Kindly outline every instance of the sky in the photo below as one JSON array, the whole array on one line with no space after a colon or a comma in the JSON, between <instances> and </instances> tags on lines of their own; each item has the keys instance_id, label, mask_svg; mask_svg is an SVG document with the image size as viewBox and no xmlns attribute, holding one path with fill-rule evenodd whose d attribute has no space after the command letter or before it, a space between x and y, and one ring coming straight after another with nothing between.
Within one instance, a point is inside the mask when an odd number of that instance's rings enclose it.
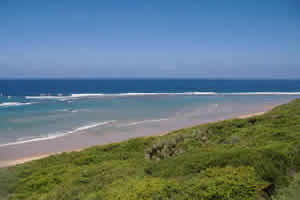
<instances>
[{"instance_id":1,"label":"sky","mask_svg":"<svg viewBox=\"0 0 300 200\"><path fill-rule=\"evenodd\" d=\"M0 0L0 78L28 78L32 77L51 78L138 78L142 77L151 78L233 78L237 79L260 78L300 79L300 0L185 0L90 0L86 1L80 0Z\"/></svg>"}]
</instances>

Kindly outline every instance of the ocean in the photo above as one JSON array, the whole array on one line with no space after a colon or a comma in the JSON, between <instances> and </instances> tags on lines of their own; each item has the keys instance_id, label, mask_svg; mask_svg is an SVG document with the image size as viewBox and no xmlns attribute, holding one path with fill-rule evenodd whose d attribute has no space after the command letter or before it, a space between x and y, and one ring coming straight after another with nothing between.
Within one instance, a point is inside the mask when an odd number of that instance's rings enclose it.
<instances>
[{"instance_id":1,"label":"ocean","mask_svg":"<svg viewBox=\"0 0 300 200\"><path fill-rule=\"evenodd\" d=\"M264 110L271 106L287 102L300 96L300 80L231 80L177 79L82 79L75 80L67 79L28 79L26 80L0 80L0 147L43 141L75 134L95 135L120 133L132 134L144 130L159 132L203 122L216 120Z\"/></svg>"}]
</instances>

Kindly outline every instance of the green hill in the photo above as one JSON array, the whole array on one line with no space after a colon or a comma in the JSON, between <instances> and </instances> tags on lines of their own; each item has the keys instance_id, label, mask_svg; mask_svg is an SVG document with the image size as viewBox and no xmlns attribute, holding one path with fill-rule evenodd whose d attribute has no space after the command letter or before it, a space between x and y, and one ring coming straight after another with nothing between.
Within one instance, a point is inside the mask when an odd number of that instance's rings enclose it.
<instances>
[{"instance_id":1,"label":"green hill","mask_svg":"<svg viewBox=\"0 0 300 200\"><path fill-rule=\"evenodd\" d=\"M124 142L101 146L92 147L80 152L65 153L21 165L0 170L0 199L25 200L131 200L139 199L146 200L191 200L195 199L206 200L245 200L268 199L275 195L274 199L293 199L288 197L297 194L300 184L300 100L295 100L288 104L279 106L264 115L243 119L235 119L201 125L172 132L164 136L132 139Z\"/></svg>"}]
</instances>

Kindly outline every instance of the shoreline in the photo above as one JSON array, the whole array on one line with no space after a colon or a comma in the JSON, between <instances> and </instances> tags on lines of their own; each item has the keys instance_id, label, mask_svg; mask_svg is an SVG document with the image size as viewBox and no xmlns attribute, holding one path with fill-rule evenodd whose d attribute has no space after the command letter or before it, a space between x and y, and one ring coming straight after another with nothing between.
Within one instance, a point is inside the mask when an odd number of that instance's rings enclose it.
<instances>
[{"instance_id":1,"label":"shoreline","mask_svg":"<svg viewBox=\"0 0 300 200\"><path fill-rule=\"evenodd\" d=\"M8 160L0 161L0 168L3 168L10 167L26 163L31 161L38 160L49 157L49 156L58 155L64 153L77 152L82 151L90 147L86 147L84 148L76 149L59 152L55 152L46 154L42 154L37 156L25 157L18 159ZM262 115L264 114L273 108L275 106L269 106L271 107L266 110L268 111L250 113L231 118L227 118L229 119L233 119L235 118L239 119L243 119L256 116ZM170 131L162 132L158 134L153 133L151 136L163 136L173 131L171 129ZM196 125L204 124L205 122L201 123ZM127 141L125 140L122 140L118 142L125 141ZM216 122L221 120L217 120L213 122ZM110 142L106 144L109 144L114 142ZM100 145L106 145L104 144L97 144ZM128 139L126 140L131 139L132 138L126 138ZM187 128L189 127L185 127L183 128ZM141 137L143 136L139 136L137 137Z\"/></svg>"},{"instance_id":2,"label":"shoreline","mask_svg":"<svg viewBox=\"0 0 300 200\"><path fill-rule=\"evenodd\" d=\"M58 155L64 153L77 152L85 150L87 148L82 148L84 149L79 149L75 150L62 152L58 152L47 154L41 155L39 156L27 157L20 159L15 160L1 161L0 164L0 168L3 168L10 167L26 163L31 161L38 160L49 157L49 156Z\"/></svg>"},{"instance_id":3,"label":"shoreline","mask_svg":"<svg viewBox=\"0 0 300 200\"><path fill-rule=\"evenodd\" d=\"M243 119L248 118L261 115L265 114L267 111L263 111L265 112L257 112L244 115L242 115L236 118Z\"/></svg>"}]
</instances>

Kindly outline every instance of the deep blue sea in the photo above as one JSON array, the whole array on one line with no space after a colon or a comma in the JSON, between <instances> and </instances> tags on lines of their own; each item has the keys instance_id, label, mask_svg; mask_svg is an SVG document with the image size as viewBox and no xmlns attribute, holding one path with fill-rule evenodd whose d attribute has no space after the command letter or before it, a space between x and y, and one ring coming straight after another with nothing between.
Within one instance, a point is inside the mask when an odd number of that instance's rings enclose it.
<instances>
[{"instance_id":1,"label":"deep blue sea","mask_svg":"<svg viewBox=\"0 0 300 200\"><path fill-rule=\"evenodd\" d=\"M41 94L46 95L59 95L57 94L69 95L75 93L104 93L108 94L129 93L149 93L172 92L215 92L222 93L245 92L295 92L300 91L300 80L214 80L192 79L114 79L90 80L92 79L84 80L75 80L67 79L63 80L59 79L55 80L0 80L0 94L7 96L40 96Z\"/></svg>"},{"instance_id":2,"label":"deep blue sea","mask_svg":"<svg viewBox=\"0 0 300 200\"><path fill-rule=\"evenodd\" d=\"M222 80L176 79L124 79L80 80L60 79L54 80L36 79L34 80L0 80L0 146L5 146L50 139L61 137L71 134L101 134L101 131L117 130L129 133L138 127L159 131L158 127L168 124L173 127L171 121L176 124L182 122L182 125L194 122L216 119L221 116L226 117L260 110L267 106L286 102L300 96L300 80Z\"/></svg>"}]
</instances>

